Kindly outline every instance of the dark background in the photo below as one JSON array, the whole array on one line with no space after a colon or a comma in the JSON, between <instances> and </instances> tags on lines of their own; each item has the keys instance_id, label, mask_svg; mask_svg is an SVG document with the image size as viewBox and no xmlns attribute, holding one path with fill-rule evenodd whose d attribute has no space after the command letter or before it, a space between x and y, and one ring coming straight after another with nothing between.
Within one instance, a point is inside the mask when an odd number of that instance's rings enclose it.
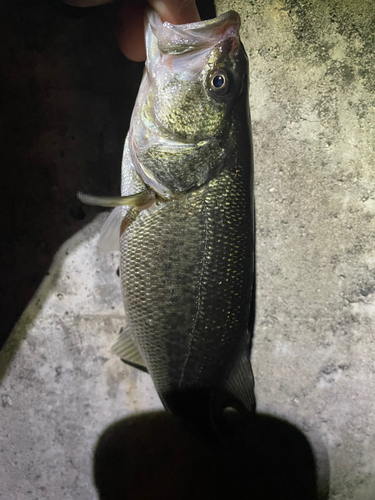
<instances>
[{"instance_id":1,"label":"dark background","mask_svg":"<svg viewBox=\"0 0 375 500\"><path fill-rule=\"evenodd\" d=\"M126 59L118 48L115 38L117 3L91 8L81 9L65 5L59 0L0 0L0 61L1 138L2 181L1 212L0 294L1 300L0 349L47 272L55 254L63 242L93 219L100 209L84 206L76 199L77 191L82 190L99 194L118 194L120 189L120 170L123 145L143 69L143 63L134 63ZM198 6L203 18L215 17L215 9L212 1L199 1Z\"/></svg>"},{"instance_id":2,"label":"dark background","mask_svg":"<svg viewBox=\"0 0 375 500\"><path fill-rule=\"evenodd\" d=\"M143 66L126 60L117 47L115 36L115 7L107 6L90 9L80 9L67 6L56 0L15 0L10 2L2 1L0 14L1 92L1 135L2 181L1 260L2 268L0 286L2 313L0 340L1 347L45 275L56 252L63 242L89 222L98 211L94 208L82 206L76 198L76 192L81 189L97 192L118 194L122 148Z\"/></svg>"}]
</instances>

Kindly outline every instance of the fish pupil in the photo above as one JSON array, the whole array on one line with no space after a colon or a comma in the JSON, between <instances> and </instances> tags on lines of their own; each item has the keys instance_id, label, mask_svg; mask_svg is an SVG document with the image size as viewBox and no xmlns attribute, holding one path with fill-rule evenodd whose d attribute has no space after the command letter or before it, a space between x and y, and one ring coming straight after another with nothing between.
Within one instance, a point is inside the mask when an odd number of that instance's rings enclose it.
<instances>
[{"instance_id":1,"label":"fish pupil","mask_svg":"<svg viewBox=\"0 0 375 500\"><path fill-rule=\"evenodd\" d=\"M221 88L224 84L224 77L221 75L216 75L213 79L213 84L215 88Z\"/></svg>"}]
</instances>

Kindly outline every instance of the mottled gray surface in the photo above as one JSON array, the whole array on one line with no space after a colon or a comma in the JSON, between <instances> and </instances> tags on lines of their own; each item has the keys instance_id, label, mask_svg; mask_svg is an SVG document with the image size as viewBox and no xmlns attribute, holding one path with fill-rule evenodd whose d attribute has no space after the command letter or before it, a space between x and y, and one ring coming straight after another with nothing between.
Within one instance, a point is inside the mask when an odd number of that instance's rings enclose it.
<instances>
[{"instance_id":1,"label":"mottled gray surface","mask_svg":"<svg viewBox=\"0 0 375 500\"><path fill-rule=\"evenodd\" d=\"M251 61L251 102L255 151L258 255L258 309L253 356L259 410L287 418L308 435L318 456L322 485L329 474L331 500L372 500L375 496L374 320L375 316L375 190L372 173L374 161L375 103L373 70L375 62L375 17L372 1L327 0L234 2L217 1L218 14L231 8L238 10L243 20L242 37ZM23 315L0 356L0 373L6 369L0 388L0 499L96 499L91 477L91 452L98 436L111 422L127 413L160 405L148 376L123 365L109 351L124 321L115 256L96 254L95 243L103 215L65 244L58 254L48 276ZM81 108L76 108L76 117L66 124L75 129L96 127L98 135L105 122L89 122ZM91 101L90 89L82 85L82 99ZM58 114L50 117L51 125L61 122ZM67 148L64 135L53 137ZM45 142L54 156L58 146Z\"/></svg>"},{"instance_id":2,"label":"mottled gray surface","mask_svg":"<svg viewBox=\"0 0 375 500\"><path fill-rule=\"evenodd\" d=\"M49 273L13 331L6 348L0 353L0 367L4 367L14 344L25 338L3 379L0 389L0 498L21 500L64 499L95 499L96 495L92 483L92 451L100 435L109 424L129 413L160 407L161 405L148 375L126 365L110 351L124 322L124 316L120 288L120 280L116 274L119 263L117 254L101 254L96 248L96 241L105 218L104 213L64 245L57 254ZM0 368L0 377L5 374Z\"/></svg>"},{"instance_id":3,"label":"mottled gray surface","mask_svg":"<svg viewBox=\"0 0 375 500\"><path fill-rule=\"evenodd\" d=\"M239 11L243 20L242 34L251 64L251 102L255 153L257 219L258 311L253 353L253 361L259 410L285 417L305 431L320 454L320 464L325 462L324 448L328 454L331 486L330 498L337 500L369 500L375 497L375 372L374 368L375 350L375 193L374 176L375 88L372 69L375 62L375 15L372 1L286 1L231 2L231 7ZM218 14L227 9L229 2L219 2Z\"/></svg>"}]
</instances>

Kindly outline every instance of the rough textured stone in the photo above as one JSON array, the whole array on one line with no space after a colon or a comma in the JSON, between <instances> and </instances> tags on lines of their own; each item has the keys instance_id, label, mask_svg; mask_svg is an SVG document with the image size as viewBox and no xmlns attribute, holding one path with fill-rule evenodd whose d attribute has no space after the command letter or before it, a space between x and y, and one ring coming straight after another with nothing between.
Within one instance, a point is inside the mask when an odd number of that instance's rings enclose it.
<instances>
[{"instance_id":1,"label":"rough textured stone","mask_svg":"<svg viewBox=\"0 0 375 500\"><path fill-rule=\"evenodd\" d=\"M375 377L374 368L375 346L375 190L373 177L375 110L374 81L370 74L375 62L375 12L371 1L232 1L230 6L241 14L243 22L243 40L249 55L251 78L251 104L255 154L257 225L258 308L252 357L255 374L258 409L287 418L307 434L317 453L322 483L329 474L331 500L361 500L375 498ZM219 13L229 9L227 0L217 3Z\"/></svg>"},{"instance_id":2,"label":"rough textured stone","mask_svg":"<svg viewBox=\"0 0 375 500\"><path fill-rule=\"evenodd\" d=\"M373 67L375 63L375 14L371 0L283 0L217 1L218 13L235 8L242 16L242 38L249 55L251 78L251 102L256 169L258 304L252 359L255 373L258 410L288 419L309 437L317 457L322 498L330 481L330 500L372 500L375 496L375 372L374 368L375 270L375 190L373 181L375 112ZM9 172L16 172L5 191L11 212L5 220L7 257L2 275L7 277L3 288L5 325L15 302L24 306L36 288L61 242L83 228L60 248L45 279L20 318L0 356L0 499L96 499L91 477L92 450L100 434L111 423L127 414L161 406L148 376L123 365L109 350L124 322L115 256L98 255L94 244L105 216L90 208L81 212L73 194L85 186L110 192L117 186L122 144L140 71L124 63L109 30L115 28L110 6L82 12L51 1L16 1L2 4L2 34L9 38L0 46L6 62L2 68L7 98L5 155Z\"/></svg>"},{"instance_id":3,"label":"rough textured stone","mask_svg":"<svg viewBox=\"0 0 375 500\"><path fill-rule=\"evenodd\" d=\"M0 414L0 433L1 437L0 458L0 498L22 500L39 499L92 499L96 497L91 481L92 452L98 438L106 426L127 414L161 407L149 375L124 365L118 357L110 352L124 323L124 317L119 278L116 273L118 265L118 254L99 254L96 245L100 229L105 220L104 213L65 243L56 255L48 274L17 324L0 356Z\"/></svg>"}]
</instances>

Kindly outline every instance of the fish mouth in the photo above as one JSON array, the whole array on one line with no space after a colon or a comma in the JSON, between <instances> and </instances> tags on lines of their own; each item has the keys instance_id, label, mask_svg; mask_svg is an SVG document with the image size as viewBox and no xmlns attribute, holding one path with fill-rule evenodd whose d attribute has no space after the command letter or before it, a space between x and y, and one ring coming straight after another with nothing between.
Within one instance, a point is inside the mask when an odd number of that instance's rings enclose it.
<instances>
[{"instance_id":1,"label":"fish mouth","mask_svg":"<svg viewBox=\"0 0 375 500\"><path fill-rule=\"evenodd\" d=\"M238 41L232 48L233 52L238 51L239 45L239 31L241 23L239 14L234 11L227 12L213 19L180 25L174 25L166 22L162 23L159 17L155 11L149 9L148 18L152 30L158 41L158 45L159 51L163 54L178 55L210 48L224 40L231 38Z\"/></svg>"}]
</instances>

